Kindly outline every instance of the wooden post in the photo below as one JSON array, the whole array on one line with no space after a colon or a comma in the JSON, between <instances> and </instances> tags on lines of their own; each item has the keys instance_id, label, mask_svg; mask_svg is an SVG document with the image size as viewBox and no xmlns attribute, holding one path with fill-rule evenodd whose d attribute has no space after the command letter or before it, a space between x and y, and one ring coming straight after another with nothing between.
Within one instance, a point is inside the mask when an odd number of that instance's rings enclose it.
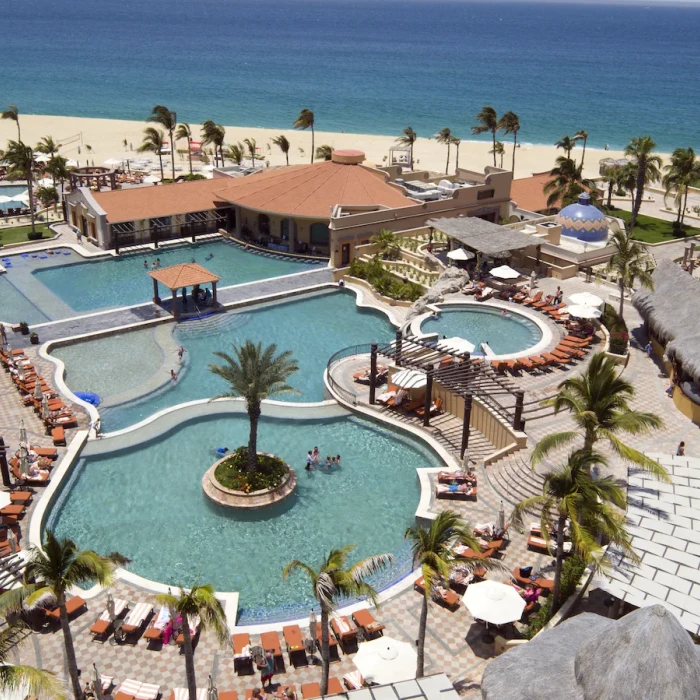
<instances>
[{"instance_id":1,"label":"wooden post","mask_svg":"<svg viewBox=\"0 0 700 700\"><path fill-rule=\"evenodd\" d=\"M161 302L158 291L158 282L154 277L153 280L153 292L154 294L153 299L153 303L157 305L159 305Z\"/></svg>"},{"instance_id":2,"label":"wooden post","mask_svg":"<svg viewBox=\"0 0 700 700\"><path fill-rule=\"evenodd\" d=\"M402 357L402 332L399 328L396 332L396 362L399 366L401 363Z\"/></svg>"},{"instance_id":3,"label":"wooden post","mask_svg":"<svg viewBox=\"0 0 700 700\"><path fill-rule=\"evenodd\" d=\"M179 318L180 312L178 304L178 298L177 289L173 290L172 298L173 310L172 308L174 318L177 319Z\"/></svg>"},{"instance_id":4,"label":"wooden post","mask_svg":"<svg viewBox=\"0 0 700 700\"><path fill-rule=\"evenodd\" d=\"M213 280L212 285L212 300L213 306L217 306L217 282Z\"/></svg>"},{"instance_id":5,"label":"wooden post","mask_svg":"<svg viewBox=\"0 0 700 700\"><path fill-rule=\"evenodd\" d=\"M470 394L464 397L464 407L463 424L461 446L460 459L463 459L469 444L469 432L472 404L472 395Z\"/></svg>"},{"instance_id":6,"label":"wooden post","mask_svg":"<svg viewBox=\"0 0 700 700\"><path fill-rule=\"evenodd\" d=\"M12 484L11 485L10 474L8 464L6 457L6 448L3 437L0 437L0 471L2 478L3 485L8 488L10 488Z\"/></svg>"},{"instance_id":7,"label":"wooden post","mask_svg":"<svg viewBox=\"0 0 700 700\"><path fill-rule=\"evenodd\" d=\"M371 345L370 381L369 394L369 405L375 405L376 387L377 365L377 351L378 345L375 343Z\"/></svg>"},{"instance_id":8,"label":"wooden post","mask_svg":"<svg viewBox=\"0 0 700 700\"><path fill-rule=\"evenodd\" d=\"M516 399L515 414L514 413L513 428L516 430L523 431L524 425L522 418L524 399L524 392L522 391L515 392Z\"/></svg>"},{"instance_id":9,"label":"wooden post","mask_svg":"<svg viewBox=\"0 0 700 700\"><path fill-rule=\"evenodd\" d=\"M427 428L430 424L430 410L432 403L433 368L427 369L427 378L424 408L423 425Z\"/></svg>"}]
</instances>

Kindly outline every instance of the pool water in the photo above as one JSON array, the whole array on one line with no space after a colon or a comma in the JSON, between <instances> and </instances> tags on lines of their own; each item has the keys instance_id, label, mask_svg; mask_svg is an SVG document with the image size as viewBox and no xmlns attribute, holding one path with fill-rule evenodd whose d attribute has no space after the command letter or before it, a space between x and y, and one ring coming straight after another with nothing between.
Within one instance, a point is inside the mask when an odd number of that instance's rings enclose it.
<instances>
[{"instance_id":1,"label":"pool water","mask_svg":"<svg viewBox=\"0 0 700 700\"><path fill-rule=\"evenodd\" d=\"M27 185L0 185L0 196L6 196L10 197L22 194L22 193L27 191ZM16 209L17 208L25 208L29 205L19 200L8 202L5 203L0 202L0 211L6 212L10 208Z\"/></svg>"},{"instance_id":2,"label":"pool water","mask_svg":"<svg viewBox=\"0 0 700 700\"><path fill-rule=\"evenodd\" d=\"M441 306L441 312L437 317L431 316L422 323L420 330L425 334L438 333L440 337L460 337L468 340L476 346L476 352L480 352L480 343L486 342L496 354L509 354L523 351L537 344L542 339L542 332L534 322L522 315L514 312L509 312L507 316L502 315L501 310L480 307L476 308L472 305L448 306Z\"/></svg>"},{"instance_id":3,"label":"pool water","mask_svg":"<svg viewBox=\"0 0 700 700\"><path fill-rule=\"evenodd\" d=\"M117 551L131 559L130 571L170 585L190 585L200 572L200 581L213 584L218 590L241 592L241 623L307 613L311 600L310 583L300 575L283 582L282 569L292 558L317 566L331 549L356 543L356 559L384 552L400 553L398 565L380 580L388 586L411 569L402 533L413 521L420 493L415 468L441 465L439 458L423 444L406 435L396 436L373 422L351 416L320 421L260 419L259 449L279 455L298 471L298 486L295 494L275 506L247 513L234 512L212 503L202 492L201 477L215 460L210 448L223 445L233 448L247 441L248 417L243 414L188 421L163 437L126 450L80 460L78 476L65 487L47 524L80 545L104 553ZM317 445L322 454L341 454L341 466L332 470L304 471L306 451Z\"/></svg>"},{"instance_id":4,"label":"pool water","mask_svg":"<svg viewBox=\"0 0 700 700\"><path fill-rule=\"evenodd\" d=\"M41 323L49 320L47 316L14 286L10 280L9 273L0 274L0 321L16 323L22 321L31 324Z\"/></svg>"}]
</instances>

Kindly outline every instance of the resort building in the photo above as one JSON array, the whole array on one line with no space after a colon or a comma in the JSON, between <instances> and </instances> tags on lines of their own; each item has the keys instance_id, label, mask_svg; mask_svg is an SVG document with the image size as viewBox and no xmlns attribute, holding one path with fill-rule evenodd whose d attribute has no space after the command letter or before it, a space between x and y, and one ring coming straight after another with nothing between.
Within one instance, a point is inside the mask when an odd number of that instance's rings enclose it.
<instances>
[{"instance_id":1,"label":"resort building","mask_svg":"<svg viewBox=\"0 0 700 700\"><path fill-rule=\"evenodd\" d=\"M535 173L530 177L514 179L511 186L511 197L513 208L511 221L516 221L525 218L525 213L534 213L542 215L553 215L561 209L561 202L556 202L552 205L547 205L548 196L544 191L545 185L552 179L549 170L541 173Z\"/></svg>"}]
</instances>

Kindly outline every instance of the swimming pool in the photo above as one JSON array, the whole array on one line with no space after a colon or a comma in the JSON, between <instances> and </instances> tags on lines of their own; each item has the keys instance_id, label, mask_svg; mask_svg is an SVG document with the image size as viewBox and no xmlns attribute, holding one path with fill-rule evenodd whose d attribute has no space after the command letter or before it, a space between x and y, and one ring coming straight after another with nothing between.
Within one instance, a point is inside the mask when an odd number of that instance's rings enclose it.
<instances>
[{"instance_id":1,"label":"swimming pool","mask_svg":"<svg viewBox=\"0 0 700 700\"><path fill-rule=\"evenodd\" d=\"M316 269L320 263L246 251L237 245L220 239L214 241L163 247L158 250L89 260L64 248L55 248L55 255L44 252L9 256L11 263L6 274L16 289L50 321L96 310L132 305L149 301L153 294L152 280L147 276L144 261L149 270L158 257L163 267L194 260L222 278L218 288ZM9 304L2 304L1 319L14 322L21 320L22 302L10 299Z\"/></svg>"},{"instance_id":2,"label":"swimming pool","mask_svg":"<svg viewBox=\"0 0 700 700\"><path fill-rule=\"evenodd\" d=\"M501 309L470 304L462 305L441 305L439 315L429 317L421 323L420 330L424 334L435 333L448 338L457 336L468 340L476 346L476 351L480 351L480 343L486 342L496 354L508 354L521 352L537 344L542 338L542 332L538 325L528 318L516 312L508 311L508 315L502 315Z\"/></svg>"},{"instance_id":3,"label":"swimming pool","mask_svg":"<svg viewBox=\"0 0 700 700\"><path fill-rule=\"evenodd\" d=\"M297 492L280 504L253 512L233 512L211 502L202 492L201 477L214 461L211 446L225 445L232 448L248 440L248 420L244 414L214 416L184 423L162 437L125 450L80 459L77 476L66 485L46 524L83 547L105 552L118 551L132 560L130 571L170 585L189 585L201 571L201 581L213 584L219 590L241 592L239 624L292 618L306 614L311 603L310 584L301 575L282 582L281 569L293 558L317 566L331 549L356 543L356 558L390 551L398 555L397 565L376 584L385 587L411 571L410 555L402 539L405 528L413 522L420 493L415 469L443 464L425 444L403 434L399 436L368 420L347 416L317 420L285 420L262 417L258 449L278 454L296 469L298 476ZM317 444L323 454L341 454L341 467L331 470L304 471L305 453ZM108 437L96 449L106 449Z\"/></svg>"},{"instance_id":4,"label":"swimming pool","mask_svg":"<svg viewBox=\"0 0 700 700\"><path fill-rule=\"evenodd\" d=\"M0 185L0 197L11 197L22 194L27 191L27 185ZM17 208L27 208L27 203L20 200L11 200L13 201L6 202L0 201L0 211L6 212L10 208L16 209Z\"/></svg>"}]
</instances>

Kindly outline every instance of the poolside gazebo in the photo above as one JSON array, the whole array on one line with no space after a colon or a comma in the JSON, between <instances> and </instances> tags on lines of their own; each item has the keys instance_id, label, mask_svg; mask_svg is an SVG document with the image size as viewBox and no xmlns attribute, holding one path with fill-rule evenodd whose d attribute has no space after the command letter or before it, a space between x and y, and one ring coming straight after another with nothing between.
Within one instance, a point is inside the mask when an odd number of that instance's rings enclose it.
<instances>
[{"instance_id":1,"label":"poolside gazebo","mask_svg":"<svg viewBox=\"0 0 700 700\"><path fill-rule=\"evenodd\" d=\"M173 297L173 314L174 318L179 318L179 308L177 302L177 296L178 290L182 289L183 304L186 303L186 293L187 287L196 287L211 283L212 287L212 296L213 306L217 305L217 282L222 279L197 263L184 263L151 271L147 273L153 280L153 286L154 292L153 301L156 305L161 303L158 287L159 282L171 290Z\"/></svg>"}]
</instances>

